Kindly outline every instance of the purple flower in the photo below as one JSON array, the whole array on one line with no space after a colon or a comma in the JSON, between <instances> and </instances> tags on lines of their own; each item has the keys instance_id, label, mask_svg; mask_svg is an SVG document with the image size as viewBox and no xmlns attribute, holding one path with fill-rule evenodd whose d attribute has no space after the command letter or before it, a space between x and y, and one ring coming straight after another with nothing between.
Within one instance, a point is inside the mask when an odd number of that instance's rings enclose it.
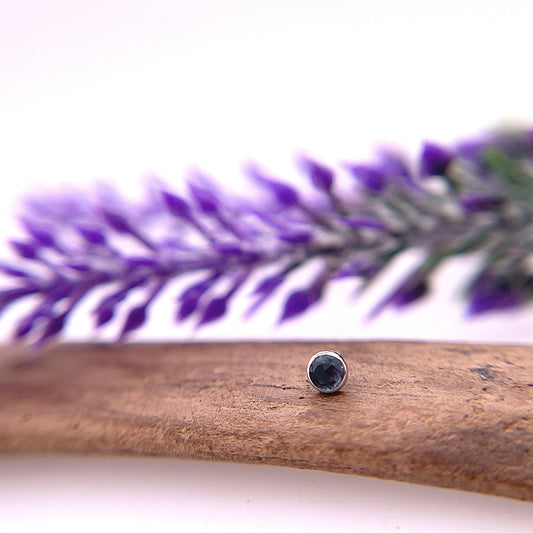
<instances>
[{"instance_id":1,"label":"purple flower","mask_svg":"<svg viewBox=\"0 0 533 533\"><path fill-rule=\"evenodd\" d=\"M0 292L0 310L15 307L20 300L31 300L35 305L15 322L13 335L16 340L41 345L67 329L69 317L84 298L98 289L100 296L93 312L96 329L113 321L122 307L126 317L120 327L120 341L127 338L147 322L156 297L172 280L181 279L184 288L177 299L176 321L191 320L201 326L223 318L229 311L234 297L245 289L250 277L257 280L248 317L283 288L287 288L280 321L298 318L322 300L330 281L356 277L364 290L397 255L414 248L425 252L426 260L373 310L375 315L387 306L405 307L429 294L436 266L454 256L474 252L483 256L487 265L498 265L498 275L489 269L481 270L467 292L470 314L525 305L533 296L530 265L533 221L533 134L529 131L490 134L447 148L425 142L418 162L411 162L397 152L382 149L374 162L346 166L361 186L355 189L331 168L308 157L299 158L299 166L315 190L308 192L251 167L247 171L260 188L256 197L239 198L196 173L182 196L161 183L152 184L142 202L133 203L108 186L86 193L74 191L25 199L21 221L22 235L10 241L13 255L0 263L5 289ZM322 264L322 271L307 285L300 284L300 271L313 261ZM427 176L445 176L448 187L435 190ZM136 304L128 304L133 293Z\"/></svg>"},{"instance_id":2,"label":"purple flower","mask_svg":"<svg viewBox=\"0 0 533 533\"><path fill-rule=\"evenodd\" d=\"M300 160L300 165L304 171L308 174L314 186L318 189L328 192L330 191L333 184L334 176L334 172L325 166L307 157L302 157Z\"/></svg>"},{"instance_id":3,"label":"purple flower","mask_svg":"<svg viewBox=\"0 0 533 533\"><path fill-rule=\"evenodd\" d=\"M349 164L345 166L351 174L370 192L377 193L381 192L390 185L394 185L402 188L417 189L416 179L412 172L408 163L401 154L388 148L381 148L378 152L378 158L376 162L369 164Z\"/></svg>"},{"instance_id":4,"label":"purple flower","mask_svg":"<svg viewBox=\"0 0 533 533\"><path fill-rule=\"evenodd\" d=\"M303 313L320 300L326 283L329 277L327 271L322 273L306 288L297 290L291 293L287 299L279 322L282 322L291 319Z\"/></svg>"},{"instance_id":5,"label":"purple flower","mask_svg":"<svg viewBox=\"0 0 533 533\"><path fill-rule=\"evenodd\" d=\"M13 248L18 255L24 259L37 260L39 257L39 247L37 243L25 242L12 240L10 243Z\"/></svg>"},{"instance_id":6,"label":"purple flower","mask_svg":"<svg viewBox=\"0 0 533 533\"><path fill-rule=\"evenodd\" d=\"M100 227L94 226L78 226L76 229L82 237L86 240L88 244L94 245L105 246L107 241L103 232Z\"/></svg>"},{"instance_id":7,"label":"purple flower","mask_svg":"<svg viewBox=\"0 0 533 533\"><path fill-rule=\"evenodd\" d=\"M188 184L190 195L194 202L198 210L202 213L209 215L216 215L219 210L219 202L216 196L207 188L197 183L190 181Z\"/></svg>"},{"instance_id":8,"label":"purple flower","mask_svg":"<svg viewBox=\"0 0 533 533\"><path fill-rule=\"evenodd\" d=\"M460 200L461 206L467 211L474 212L499 210L505 203L505 198L501 196L484 194L471 194L463 196Z\"/></svg>"},{"instance_id":9,"label":"purple flower","mask_svg":"<svg viewBox=\"0 0 533 533\"><path fill-rule=\"evenodd\" d=\"M50 229L43 227L41 227L33 221L25 218L21 218L21 221L25 228L27 232L32 238L36 246L44 248L53 248L58 247L53 236Z\"/></svg>"},{"instance_id":10,"label":"purple flower","mask_svg":"<svg viewBox=\"0 0 533 533\"><path fill-rule=\"evenodd\" d=\"M252 293L256 298L255 302L250 307L247 311L246 316L249 317L253 315L275 292L283 283L285 281L288 274L296 265L292 265L289 267L284 269L280 272L269 276L261 280Z\"/></svg>"},{"instance_id":11,"label":"purple flower","mask_svg":"<svg viewBox=\"0 0 533 533\"><path fill-rule=\"evenodd\" d=\"M347 168L360 183L367 189L372 192L379 193L384 189L388 181L387 173L382 169L376 166L370 165L364 165L359 164L355 165L348 165Z\"/></svg>"},{"instance_id":12,"label":"purple flower","mask_svg":"<svg viewBox=\"0 0 533 533\"><path fill-rule=\"evenodd\" d=\"M387 175L392 176L401 177L406 184L413 185L413 174L408 163L402 154L388 148L381 148L378 153L379 159L381 163L381 167L383 168Z\"/></svg>"},{"instance_id":13,"label":"purple flower","mask_svg":"<svg viewBox=\"0 0 533 533\"><path fill-rule=\"evenodd\" d=\"M162 191L162 197L170 213L175 216L182 219L189 221L191 220L191 212L190 208L188 204L185 200L178 196L169 192Z\"/></svg>"},{"instance_id":14,"label":"purple flower","mask_svg":"<svg viewBox=\"0 0 533 533\"><path fill-rule=\"evenodd\" d=\"M220 276L220 272L215 272L199 282L195 283L187 288L182 294L179 299L180 305L177 315L177 319L181 321L186 319L194 313L198 307L201 298L209 291Z\"/></svg>"},{"instance_id":15,"label":"purple flower","mask_svg":"<svg viewBox=\"0 0 533 533\"><path fill-rule=\"evenodd\" d=\"M198 323L199 326L218 320L226 313L227 307L230 300L247 278L249 273L248 271L242 271L234 278L230 288L221 296L216 297L209 301L204 309L201 317Z\"/></svg>"},{"instance_id":16,"label":"purple flower","mask_svg":"<svg viewBox=\"0 0 533 533\"><path fill-rule=\"evenodd\" d=\"M489 271L485 271L479 275L475 282L469 287L468 294L469 303L468 308L468 314L473 316L485 313L491 311L498 311L516 308L522 305L533 287L533 276L525 275L524 273L514 274L503 274L497 275L493 274Z\"/></svg>"},{"instance_id":17,"label":"purple flower","mask_svg":"<svg viewBox=\"0 0 533 533\"><path fill-rule=\"evenodd\" d=\"M256 182L264 187L273 194L280 206L287 208L297 205L299 201L299 196L295 189L287 184L266 176L253 166L248 169L249 174Z\"/></svg>"},{"instance_id":18,"label":"purple flower","mask_svg":"<svg viewBox=\"0 0 533 533\"><path fill-rule=\"evenodd\" d=\"M422 176L444 175L449 165L454 158L453 153L433 143L426 142L423 146L420 158L420 171Z\"/></svg>"},{"instance_id":19,"label":"purple flower","mask_svg":"<svg viewBox=\"0 0 533 533\"><path fill-rule=\"evenodd\" d=\"M370 317L375 317L387 307L402 308L426 296L429 290L429 285L427 277L428 273L423 268L419 268L404 280L386 297L379 303L374 308L370 313Z\"/></svg>"}]
</instances>

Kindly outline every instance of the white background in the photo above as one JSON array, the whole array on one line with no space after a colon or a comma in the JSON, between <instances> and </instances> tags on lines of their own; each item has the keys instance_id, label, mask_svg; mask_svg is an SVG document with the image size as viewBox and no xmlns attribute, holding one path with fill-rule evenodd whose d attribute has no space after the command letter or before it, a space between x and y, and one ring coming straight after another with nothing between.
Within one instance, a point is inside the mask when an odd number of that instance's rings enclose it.
<instances>
[{"instance_id":1,"label":"white background","mask_svg":"<svg viewBox=\"0 0 533 533\"><path fill-rule=\"evenodd\" d=\"M446 143L507 121L532 123L531 27L533 3L529 1L254 1L10 1L0 0L0 220L2 237L16 233L12 212L20 194L44 185L77 184L85 186L98 179L115 183L130 196L140 195L142 178L155 174L178 185L191 167L198 166L232 188L242 185L242 163L251 157L279 176L297 180L292 156L301 149L334 166L341 161L367 159L378 142L396 143L414 154L424 137ZM9 529L71 530L79 517L87 530L123 522L135 530L158 521L176 530L265 529L324 530L330 518L339 530L412 531L526 531L533 513L531 505L457 493L326 474L252 467L141 460L88 461L56 458L0 460L0 518ZM531 310L465 321L459 293L471 261L453 264L440 273L434 297L403 314L388 313L370 324L362 320L372 303L408 268L412 258L403 258L356 306L349 285L338 284L329 291L327 303L301 320L275 329L279 301L242 327L240 300L227 320L196 332L189 326L177 328L171 321L173 294L163 294L139 339L312 338L324 339L397 338L532 343ZM68 339L94 338L82 309L68 330ZM132 479L140 470L144 483L123 481ZM342 505L343 511L331 517L330 508ZM0 333L6 336L10 325L3 320ZM97 338L111 338L112 330Z\"/></svg>"}]
</instances>

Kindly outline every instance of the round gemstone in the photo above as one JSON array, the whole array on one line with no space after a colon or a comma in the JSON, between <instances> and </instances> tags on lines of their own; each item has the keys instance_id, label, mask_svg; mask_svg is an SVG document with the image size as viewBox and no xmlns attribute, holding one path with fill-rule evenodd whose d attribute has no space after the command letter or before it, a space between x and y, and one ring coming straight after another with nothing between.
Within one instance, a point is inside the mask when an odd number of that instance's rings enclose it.
<instances>
[{"instance_id":1,"label":"round gemstone","mask_svg":"<svg viewBox=\"0 0 533 533\"><path fill-rule=\"evenodd\" d=\"M345 362L339 354L328 352L320 352L311 359L308 368L308 376L313 386L322 392L329 393L336 392L343 384L346 377L347 369Z\"/></svg>"}]
</instances>

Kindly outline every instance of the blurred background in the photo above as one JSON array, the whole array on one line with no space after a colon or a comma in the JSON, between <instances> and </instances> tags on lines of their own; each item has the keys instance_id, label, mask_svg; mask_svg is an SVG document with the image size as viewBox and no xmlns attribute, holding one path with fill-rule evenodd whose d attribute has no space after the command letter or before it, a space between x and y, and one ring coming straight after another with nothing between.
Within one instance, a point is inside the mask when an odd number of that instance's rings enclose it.
<instances>
[{"instance_id":1,"label":"blurred background","mask_svg":"<svg viewBox=\"0 0 533 533\"><path fill-rule=\"evenodd\" d=\"M469 0L281 1L121 1L0 0L0 234L2 238L18 233L13 215L18 197L25 192L70 185L88 187L97 180L114 184L132 198L142 194L142 180L155 175L178 185L190 169L197 166L231 189L243 187L242 163L252 158L276 175L291 181L298 176L293 155L302 150L329 164L369 159L377 143L397 144L414 157L424 138L445 144L505 123L533 124L530 26L533 18L533 4L530 0L488 1ZM137 339L395 339L528 343L533 342L532 309L465 320L460 294L470 260L455 261L441 271L434 296L400 313L389 311L370 324L363 319L373 303L408 270L414 258L402 257L377 285L355 304L348 281L332 285L326 301L304 317L276 329L279 300L244 326L241 317L247 299L239 298L227 319L198 331L174 326L171 309L174 294L163 295ZM170 517L167 525L186 515L180 529L186 531L232 527L247 499L263 502L256 527L283 529L267 510L272 506L289 516L296 507L281 506L275 484L293 483L301 473L289 471L272 480L269 468L248 471L255 481L243 488L242 476L230 474L234 464L204 472L205 466L172 461L174 475L202 479L207 484L234 478L233 488L223 484L225 495L234 490L243 499L229 500L211 490L198 491L197 513L187 513L174 502L186 495L188 483L169 483L167 468L148 467L147 482L167 511L154 505L149 492L126 488L119 477L132 475L141 463L133 459L109 473L108 463L100 468L106 486L137 504L129 507L117 506L113 520L142 524L141 517ZM61 487L77 485L82 518L91 514L83 505L87 464L80 459L32 464L1 459L0 493L12 495L0 507L12 531L26 526L20 521L43 497L17 481L32 471L31 486L46 486L52 470L65 473L50 478L60 500L35 507L40 526L70 527L77 517L64 511L76 507L62 492ZM374 505L342 514L346 530L432 530L416 521L421 512L405 498L411 488L380 489L376 484ZM480 527L465 530L498 530L496 516L514 517L509 531L524 527L531 505L479 497L471 505L443 504L446 490L427 493L440 520L431 523L434 530L456 530L472 522L456 518L473 512ZM310 517L327 490L330 505L335 509L337 482L316 478L315 492L295 491L298 513ZM95 339L83 308L70 323L67 340ZM366 490L360 481L338 482L356 499ZM236 510L208 524L201 517L224 508ZM371 519L389 504L395 509L390 521ZM252 495L261 488L271 494L259 501ZM9 325L1 323L0 333L5 340ZM102 506L92 500L98 517Z\"/></svg>"}]
</instances>

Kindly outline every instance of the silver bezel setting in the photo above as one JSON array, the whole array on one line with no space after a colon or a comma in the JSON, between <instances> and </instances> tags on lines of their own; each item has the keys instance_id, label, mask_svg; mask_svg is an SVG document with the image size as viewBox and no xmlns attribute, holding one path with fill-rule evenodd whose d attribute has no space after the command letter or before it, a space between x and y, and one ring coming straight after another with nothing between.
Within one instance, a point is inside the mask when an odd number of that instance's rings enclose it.
<instances>
[{"instance_id":1,"label":"silver bezel setting","mask_svg":"<svg viewBox=\"0 0 533 533\"><path fill-rule=\"evenodd\" d=\"M344 359L341 354L335 351L331 350L323 350L314 354L310 359L307 366L307 377L310 384L318 391L325 394L333 394L339 391L344 385L347 379L348 375L348 367ZM342 379L340 383L333 389L327 390L322 389L318 386L314 384L310 376L310 367L314 360L324 355L328 355L333 357L340 361L344 370L344 374Z\"/></svg>"}]
</instances>

